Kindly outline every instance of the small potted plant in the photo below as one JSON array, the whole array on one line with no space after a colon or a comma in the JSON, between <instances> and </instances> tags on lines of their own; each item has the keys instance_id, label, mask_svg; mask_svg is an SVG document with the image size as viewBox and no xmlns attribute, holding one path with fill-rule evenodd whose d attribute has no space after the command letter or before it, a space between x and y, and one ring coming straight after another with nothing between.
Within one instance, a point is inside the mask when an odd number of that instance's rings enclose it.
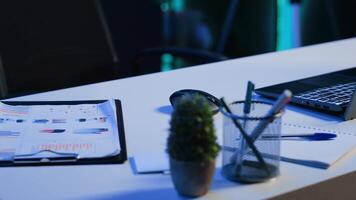
<instances>
[{"instance_id":1,"label":"small potted plant","mask_svg":"<svg viewBox=\"0 0 356 200\"><path fill-rule=\"evenodd\" d=\"M215 169L215 159L220 149L216 141L217 139L215 132L213 121L213 114L206 99L204 97L197 95L188 95L183 97L175 104L170 123L170 134L167 143L167 151L169 155L171 176L175 187L178 193L184 196L193 197L201 196L207 193L209 189Z\"/></svg>"}]
</instances>

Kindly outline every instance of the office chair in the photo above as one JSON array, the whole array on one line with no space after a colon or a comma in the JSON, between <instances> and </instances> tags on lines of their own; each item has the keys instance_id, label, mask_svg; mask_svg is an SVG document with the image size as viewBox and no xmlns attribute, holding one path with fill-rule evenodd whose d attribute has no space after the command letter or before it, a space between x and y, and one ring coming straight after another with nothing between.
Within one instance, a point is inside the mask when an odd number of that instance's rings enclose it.
<instances>
[{"instance_id":1,"label":"office chair","mask_svg":"<svg viewBox=\"0 0 356 200\"><path fill-rule=\"evenodd\" d=\"M3 68L6 75L7 91L10 96L44 91L75 86L113 79L116 75L117 54L111 40L111 36L101 8L101 3L97 0L53 0L49 1L45 0L14 0L10 1L0 1L0 21L1 26L0 39L0 53L2 57Z\"/></svg>"},{"instance_id":2,"label":"office chair","mask_svg":"<svg viewBox=\"0 0 356 200\"><path fill-rule=\"evenodd\" d=\"M132 65L135 73L139 74L141 70L140 71L140 67L147 59L147 57L158 56L167 53L190 60L194 60L195 63L200 64L220 61L228 59L227 57L223 55L224 48L232 26L236 12L240 0L231 0L228 9L223 26L222 27L221 33L217 47L215 52L199 49L180 47L163 47L149 48L144 50L137 54L133 60Z\"/></svg>"},{"instance_id":3,"label":"office chair","mask_svg":"<svg viewBox=\"0 0 356 200\"><path fill-rule=\"evenodd\" d=\"M270 51L274 51L276 46L276 20L276 13L272 13L271 16L265 16L273 18L274 23L273 26L271 33L260 33L256 34L256 31L261 31L262 27L266 27L270 25L269 23L265 24L259 19L261 18L255 20L250 18L254 14L260 14L259 11L263 10L262 6L265 5L272 6L274 11L276 11L276 1L269 1L265 4L263 4L259 1L230 0L227 7L227 11L221 24L222 25L217 37L217 42L214 49L210 51L206 50L184 47L170 46L146 49L136 56L133 62L133 67L138 73L143 70L142 67L147 60L154 56L158 57L165 53L169 53L177 57L182 57L190 61L192 60L193 65L221 61L233 57L238 57L251 55L259 53L264 53ZM258 43L261 41L265 41L270 44L268 49L260 49L264 44ZM273 38L269 41L266 40L263 35L271 35ZM218 9L208 8L216 12ZM254 24L248 24L251 20ZM237 39L233 37L237 33ZM251 47L247 50L246 46ZM227 50L229 51L227 55Z\"/></svg>"}]
</instances>

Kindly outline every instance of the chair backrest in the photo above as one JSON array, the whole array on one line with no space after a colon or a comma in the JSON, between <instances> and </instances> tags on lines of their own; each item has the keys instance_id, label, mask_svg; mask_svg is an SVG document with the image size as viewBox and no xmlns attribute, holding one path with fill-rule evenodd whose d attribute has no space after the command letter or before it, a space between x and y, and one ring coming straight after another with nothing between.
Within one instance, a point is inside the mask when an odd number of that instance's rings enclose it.
<instances>
[{"instance_id":1,"label":"chair backrest","mask_svg":"<svg viewBox=\"0 0 356 200\"><path fill-rule=\"evenodd\" d=\"M0 39L0 53L3 59L3 64L7 79L8 91L10 95L16 95L26 93L38 92L107 80L115 78L117 70L115 68L117 61L115 49L112 44L110 33L99 1L95 0L30 0L12 0L10 1L0 1L0 22L1 26Z\"/></svg>"}]
</instances>

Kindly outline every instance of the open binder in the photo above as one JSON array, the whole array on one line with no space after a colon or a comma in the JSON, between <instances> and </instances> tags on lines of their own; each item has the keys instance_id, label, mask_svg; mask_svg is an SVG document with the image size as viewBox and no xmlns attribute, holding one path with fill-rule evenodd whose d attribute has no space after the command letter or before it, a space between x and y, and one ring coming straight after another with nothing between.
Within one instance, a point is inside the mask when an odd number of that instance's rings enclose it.
<instances>
[{"instance_id":1,"label":"open binder","mask_svg":"<svg viewBox=\"0 0 356 200\"><path fill-rule=\"evenodd\" d=\"M112 164L116 163L119 164L125 162L127 159L127 155L125 139L124 127L122 113L122 109L120 100L113 100L116 109L112 112L116 112L115 119L117 126L117 130L114 131L118 133L118 150L114 153L99 157L93 157L87 156L82 157L79 153L71 152L66 152L56 151L52 149L43 149L33 152L22 154L14 154L10 159L4 160L0 160L0 166L31 166L54 165L71 165L94 164ZM15 101L4 101L0 102L4 105L15 106L55 106L62 105L66 106L95 105L103 104L104 102L108 102L108 100L91 100L87 101ZM80 131L81 136L78 137L87 137ZM0 122L5 119L0 118ZM94 136L87 136L90 137L96 137Z\"/></svg>"}]
</instances>

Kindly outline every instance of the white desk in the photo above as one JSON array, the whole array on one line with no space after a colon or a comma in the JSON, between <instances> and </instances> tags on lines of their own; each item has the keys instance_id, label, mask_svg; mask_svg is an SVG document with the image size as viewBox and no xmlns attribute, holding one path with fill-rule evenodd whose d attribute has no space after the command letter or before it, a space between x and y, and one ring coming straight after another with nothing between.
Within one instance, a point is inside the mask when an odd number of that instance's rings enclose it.
<instances>
[{"instance_id":1,"label":"white desk","mask_svg":"<svg viewBox=\"0 0 356 200\"><path fill-rule=\"evenodd\" d=\"M168 130L168 123L170 116L161 112L169 109L169 95L174 91L185 88L192 88L204 90L219 97L224 96L229 100L243 99L246 84L248 80L252 80L259 87L355 66L356 62L356 39L351 39L286 51L267 54L172 71L112 81L16 98L18 100L77 100L117 98L122 100L128 155L133 156L139 153L164 151ZM21 199L167 199L180 199L173 188L170 176L157 174L151 175L134 175L128 162L121 165L94 165L72 166L36 167L15 167L0 168L0 200ZM352 172L356 172L356 151L345 156L336 164L327 170L317 169L281 162L281 175L277 180L266 183L250 185L240 185L226 180L220 174L219 163L211 190L205 199L257 199L275 197L281 195ZM326 120L315 120L319 123L330 122ZM331 190L325 190L323 194L328 194ZM330 117L333 122L338 120ZM348 187L355 188L355 184Z\"/></svg>"}]
</instances>

